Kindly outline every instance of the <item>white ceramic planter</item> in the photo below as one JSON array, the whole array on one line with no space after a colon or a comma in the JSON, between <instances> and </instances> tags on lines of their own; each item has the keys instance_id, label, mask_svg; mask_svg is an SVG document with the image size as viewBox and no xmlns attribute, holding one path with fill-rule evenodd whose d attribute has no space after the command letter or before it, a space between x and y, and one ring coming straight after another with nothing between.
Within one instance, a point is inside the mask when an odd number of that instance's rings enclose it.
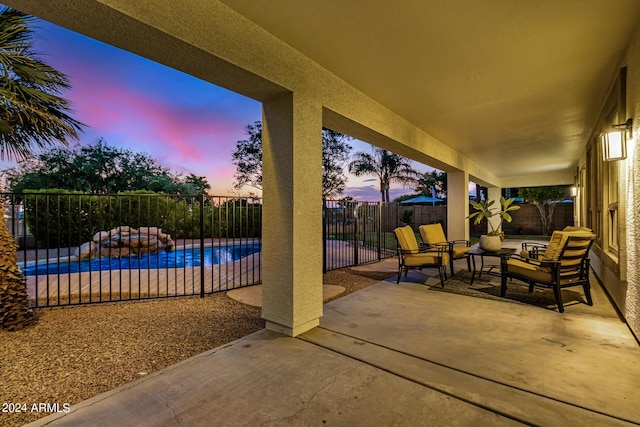
<instances>
[{"instance_id":1,"label":"white ceramic planter","mask_svg":"<svg viewBox=\"0 0 640 427\"><path fill-rule=\"evenodd\" d=\"M500 250L502 245L502 239L498 236L481 235L480 238L479 245L482 250L490 252L496 252Z\"/></svg>"}]
</instances>

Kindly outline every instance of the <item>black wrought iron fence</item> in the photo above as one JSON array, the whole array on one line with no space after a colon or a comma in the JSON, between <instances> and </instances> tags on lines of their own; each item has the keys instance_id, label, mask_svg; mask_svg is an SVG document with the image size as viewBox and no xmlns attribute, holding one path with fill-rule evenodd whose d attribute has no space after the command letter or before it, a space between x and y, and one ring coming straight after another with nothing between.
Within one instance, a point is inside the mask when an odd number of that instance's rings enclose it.
<instances>
[{"instance_id":1,"label":"black wrought iron fence","mask_svg":"<svg viewBox=\"0 0 640 427\"><path fill-rule=\"evenodd\" d=\"M26 277L28 294L36 307L176 296L201 295L249 285L261 282L261 199L200 196L184 196L134 193L111 195L94 195L43 191L17 194L3 194L6 224L19 246L18 261Z\"/></svg>"},{"instance_id":2,"label":"black wrought iron fence","mask_svg":"<svg viewBox=\"0 0 640 427\"><path fill-rule=\"evenodd\" d=\"M26 277L28 294L34 306L40 307L207 294L228 290L261 282L261 252L262 200L255 198L242 198L148 194L138 192L110 195L95 195L44 190L25 193L0 193L3 201L6 225L18 245L18 261ZM395 255L396 242L392 231L401 221L403 207L385 203L325 201L323 221L324 247L324 272L374 261Z\"/></svg>"},{"instance_id":3,"label":"black wrought iron fence","mask_svg":"<svg viewBox=\"0 0 640 427\"><path fill-rule=\"evenodd\" d=\"M324 272L328 271L375 261L396 255L396 240L393 234L393 230L399 223L398 215L399 205L391 203L325 200L323 214L324 266Z\"/></svg>"}]
</instances>

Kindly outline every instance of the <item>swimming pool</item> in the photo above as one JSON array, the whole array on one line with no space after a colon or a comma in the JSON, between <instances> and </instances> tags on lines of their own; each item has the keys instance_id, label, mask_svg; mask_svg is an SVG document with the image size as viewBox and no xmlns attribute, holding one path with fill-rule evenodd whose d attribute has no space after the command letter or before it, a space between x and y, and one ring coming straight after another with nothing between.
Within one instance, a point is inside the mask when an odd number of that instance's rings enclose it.
<instances>
[{"instance_id":1,"label":"swimming pool","mask_svg":"<svg viewBox=\"0 0 640 427\"><path fill-rule=\"evenodd\" d=\"M258 244L205 247L204 252L204 262L200 256L200 248L179 249L169 252L160 252L152 254L136 255L120 258L99 258L91 260L62 262L48 264L44 262L22 268L24 276L73 273L93 271L127 269L133 270L144 269L161 269L195 267L201 266L210 267L214 265L233 262L260 251L262 246Z\"/></svg>"}]
</instances>

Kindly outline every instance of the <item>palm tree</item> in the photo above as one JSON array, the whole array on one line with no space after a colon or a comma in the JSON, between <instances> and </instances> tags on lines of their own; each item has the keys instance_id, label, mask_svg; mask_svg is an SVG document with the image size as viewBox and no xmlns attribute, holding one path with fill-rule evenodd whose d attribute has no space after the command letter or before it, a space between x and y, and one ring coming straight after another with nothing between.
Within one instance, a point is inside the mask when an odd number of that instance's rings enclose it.
<instances>
[{"instance_id":1,"label":"palm tree","mask_svg":"<svg viewBox=\"0 0 640 427\"><path fill-rule=\"evenodd\" d=\"M416 193L428 196L439 197L445 197L447 190L447 173L435 170L434 170L432 171L423 173L417 180L416 189Z\"/></svg>"},{"instance_id":2,"label":"palm tree","mask_svg":"<svg viewBox=\"0 0 640 427\"><path fill-rule=\"evenodd\" d=\"M369 175L376 175L379 179L382 202L390 202L389 192L391 183L396 182L406 185L415 183L419 172L414 170L409 159L406 158L381 148L373 146L373 154L362 152L357 152L353 154L353 159L349 164L348 171L356 176Z\"/></svg>"},{"instance_id":3,"label":"palm tree","mask_svg":"<svg viewBox=\"0 0 640 427\"><path fill-rule=\"evenodd\" d=\"M66 76L41 61L34 52L31 31L28 26L34 19L12 8L5 8L0 11L0 159L22 159L31 155L36 148L48 147L58 142L66 144L72 139L78 139L78 133L84 125L69 116L70 102L57 95L63 90L70 87ZM3 330L17 330L35 322L35 315L28 303L25 280L16 262L16 244L6 225L3 208L0 229L0 324Z\"/></svg>"}]
</instances>

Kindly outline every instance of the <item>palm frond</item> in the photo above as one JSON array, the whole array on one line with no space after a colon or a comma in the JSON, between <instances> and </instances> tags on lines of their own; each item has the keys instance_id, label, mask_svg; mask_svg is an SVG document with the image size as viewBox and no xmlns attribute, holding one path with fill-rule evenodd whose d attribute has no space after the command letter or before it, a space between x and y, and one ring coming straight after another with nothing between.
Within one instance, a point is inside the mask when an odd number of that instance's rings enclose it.
<instances>
[{"instance_id":1,"label":"palm frond","mask_svg":"<svg viewBox=\"0 0 640 427\"><path fill-rule=\"evenodd\" d=\"M34 19L14 9L6 8L0 11L0 159L9 158L21 159L27 157L37 148L43 148L57 143L68 144L70 140L78 139L84 124L71 117L70 102L60 96L62 91L70 87L67 77L39 59L33 49L32 32L28 26Z\"/></svg>"}]
</instances>

